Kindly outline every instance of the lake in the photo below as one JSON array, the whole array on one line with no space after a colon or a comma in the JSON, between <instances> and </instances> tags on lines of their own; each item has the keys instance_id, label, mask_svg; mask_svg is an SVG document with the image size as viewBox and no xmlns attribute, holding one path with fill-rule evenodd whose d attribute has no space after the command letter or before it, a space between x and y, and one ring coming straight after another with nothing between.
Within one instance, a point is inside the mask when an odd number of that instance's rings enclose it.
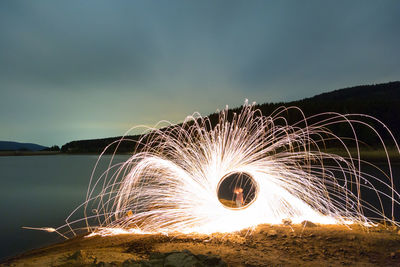
<instances>
[{"instance_id":1,"label":"lake","mask_svg":"<svg viewBox=\"0 0 400 267\"><path fill-rule=\"evenodd\" d=\"M38 227L57 227L65 223L65 219L75 207L84 202L90 176L97 159L97 155L51 155L49 156L34 156L0 157L0 165L1 173L0 180L1 184L0 191L0 210L2 214L0 222L0 260L24 251L64 240L55 233L22 229L23 226ZM106 168L111 156L104 156L100 166L100 172ZM128 159L128 155L117 155L114 161L115 163L122 162ZM395 178L400 176L400 166L397 162L393 167ZM97 173L96 178L101 174Z\"/></svg>"},{"instance_id":2,"label":"lake","mask_svg":"<svg viewBox=\"0 0 400 267\"><path fill-rule=\"evenodd\" d=\"M98 157L94 155L55 155L43 156L0 157L0 180L1 184L0 191L0 210L2 214L0 222L0 260L27 250L39 247L64 240L55 233L22 229L23 226L38 227L57 227L65 223L65 218L71 213L74 208L84 202L91 173ZM100 169L104 170L110 160L110 156L104 156ZM125 155L117 155L114 162L122 162L129 158Z\"/></svg>"}]
</instances>

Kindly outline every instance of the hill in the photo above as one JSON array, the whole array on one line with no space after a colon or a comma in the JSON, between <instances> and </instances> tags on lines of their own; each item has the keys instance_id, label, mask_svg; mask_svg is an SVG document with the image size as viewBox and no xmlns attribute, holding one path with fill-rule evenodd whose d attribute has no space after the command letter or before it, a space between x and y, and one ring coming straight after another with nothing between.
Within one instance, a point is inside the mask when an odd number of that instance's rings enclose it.
<instances>
[{"instance_id":1,"label":"hill","mask_svg":"<svg viewBox=\"0 0 400 267\"><path fill-rule=\"evenodd\" d=\"M400 103L400 81L386 83L371 85L364 85L341 89L330 92L317 95L313 97L295 101L278 103L266 103L256 105L256 108L260 109L263 115L269 115L277 108L281 106L296 106L302 109L306 117L325 112L336 112L342 114L366 114L374 117L386 124L396 137L400 136ZM111 137L111 138L88 140L73 141L66 144L60 149L64 152L75 153L101 153L107 145L114 141L118 140L122 137ZM139 135L124 137L134 142L124 142L119 145L118 152L124 153L128 153L133 151L135 147L135 140L140 139ZM357 129L361 139L371 144L379 142L371 133L368 129ZM348 136L350 129L338 127L333 127L333 130L340 136ZM302 118L300 113L288 114L288 122L294 122ZM213 113L208 116L214 126L218 121L218 113ZM382 127L378 122L371 120L367 122L380 131ZM240 112L242 107L229 109L229 116L232 116L233 112ZM382 137L389 138L387 135ZM114 152L111 148L110 152Z\"/></svg>"},{"instance_id":2,"label":"hill","mask_svg":"<svg viewBox=\"0 0 400 267\"><path fill-rule=\"evenodd\" d=\"M0 141L0 151L40 151L46 149L47 149L47 147L40 145L32 143L23 143L8 141Z\"/></svg>"}]
</instances>

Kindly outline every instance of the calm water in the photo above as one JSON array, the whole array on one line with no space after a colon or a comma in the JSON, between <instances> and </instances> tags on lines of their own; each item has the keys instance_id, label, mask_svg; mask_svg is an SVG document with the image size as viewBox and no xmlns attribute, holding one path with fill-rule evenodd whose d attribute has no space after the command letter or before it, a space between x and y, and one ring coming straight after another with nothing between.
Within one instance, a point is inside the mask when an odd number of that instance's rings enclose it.
<instances>
[{"instance_id":1,"label":"calm water","mask_svg":"<svg viewBox=\"0 0 400 267\"><path fill-rule=\"evenodd\" d=\"M31 156L9 157L0 157L0 210L2 214L0 218L0 260L30 249L39 247L63 240L57 234L31 230L22 229L21 226L42 227L56 227L64 224L65 219L75 207L84 202L89 179L98 156L84 155L69 156L65 155L51 156ZM111 157L105 156L99 170L104 170ZM128 156L116 156L116 162L126 160Z\"/></svg>"},{"instance_id":2,"label":"calm water","mask_svg":"<svg viewBox=\"0 0 400 267\"><path fill-rule=\"evenodd\" d=\"M42 227L56 227L64 224L65 219L73 209L84 201L91 172L98 156L79 155L73 156L57 155L55 156L0 157L0 210L2 214L0 222L0 260L30 249L39 247L63 240L57 234L31 230L23 230L21 226ZM100 171L104 170L110 160L110 156L105 156L100 167ZM396 163L393 167L395 177L400 178L400 165ZM129 156L117 156L115 162L121 162L126 160ZM399 183L396 188L400 188Z\"/></svg>"}]
</instances>

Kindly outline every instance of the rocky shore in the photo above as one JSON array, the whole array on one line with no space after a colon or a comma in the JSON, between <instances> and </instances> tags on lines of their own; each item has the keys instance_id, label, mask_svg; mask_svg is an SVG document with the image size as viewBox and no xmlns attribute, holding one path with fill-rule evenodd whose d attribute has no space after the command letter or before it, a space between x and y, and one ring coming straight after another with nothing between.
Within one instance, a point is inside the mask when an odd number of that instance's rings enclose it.
<instances>
[{"instance_id":1,"label":"rocky shore","mask_svg":"<svg viewBox=\"0 0 400 267\"><path fill-rule=\"evenodd\" d=\"M310 223L299 225L292 225L288 223L284 225L275 226L267 225L260 225L254 229L246 229L239 232L225 234L219 233L210 235L184 234L160 235L162 234L142 235L129 234L109 236L78 237L55 245L27 252L3 262L0 266L400 266L400 232L397 227L380 225L376 227L346 226L321 226Z\"/></svg>"}]
</instances>

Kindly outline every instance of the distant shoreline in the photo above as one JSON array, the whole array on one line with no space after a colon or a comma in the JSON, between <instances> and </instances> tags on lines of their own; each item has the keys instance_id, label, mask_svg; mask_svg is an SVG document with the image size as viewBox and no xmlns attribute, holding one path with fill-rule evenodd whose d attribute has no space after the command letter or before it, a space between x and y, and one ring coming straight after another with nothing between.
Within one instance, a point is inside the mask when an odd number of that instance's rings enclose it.
<instances>
[{"instance_id":1,"label":"distant shoreline","mask_svg":"<svg viewBox=\"0 0 400 267\"><path fill-rule=\"evenodd\" d=\"M32 156L55 155L95 155L99 157L100 153L80 152L73 152L51 151L0 151L0 157L5 156ZM370 149L360 148L361 160L370 160L374 161L381 160L386 160L386 155L384 149ZM400 155L395 148L388 148L388 154L390 158L391 162L400 162ZM348 153L341 148L330 148L324 151L324 152L333 154L345 157L348 157ZM349 151L353 157L357 154L355 148L350 148ZM114 155L132 155L135 153L122 152L118 153L118 152ZM104 155L111 155L114 153L104 153Z\"/></svg>"},{"instance_id":2,"label":"distant shoreline","mask_svg":"<svg viewBox=\"0 0 400 267\"><path fill-rule=\"evenodd\" d=\"M5 156L35 156L54 155L95 155L99 157L100 153L95 153L85 152L79 153L81 152L71 152L51 151L0 151L0 157ZM121 153L114 153L117 155L131 155L134 153L128 153L125 152ZM113 153L104 153L104 155L110 155Z\"/></svg>"},{"instance_id":3,"label":"distant shoreline","mask_svg":"<svg viewBox=\"0 0 400 267\"><path fill-rule=\"evenodd\" d=\"M52 155L65 154L59 151L0 151L0 156L31 156L48 155Z\"/></svg>"}]
</instances>

